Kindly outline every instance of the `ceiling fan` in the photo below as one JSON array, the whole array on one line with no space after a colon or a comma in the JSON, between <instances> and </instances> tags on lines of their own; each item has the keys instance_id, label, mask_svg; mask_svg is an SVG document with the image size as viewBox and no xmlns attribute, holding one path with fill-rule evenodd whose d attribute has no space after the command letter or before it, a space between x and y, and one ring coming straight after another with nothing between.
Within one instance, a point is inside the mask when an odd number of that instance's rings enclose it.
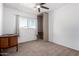
<instances>
[{"instance_id":1,"label":"ceiling fan","mask_svg":"<svg viewBox=\"0 0 79 59\"><path fill-rule=\"evenodd\" d=\"M36 3L35 6L36 9L37 7L39 13L40 11L40 9L43 8L48 10L49 8L42 5L47 4L45 3Z\"/></svg>"}]
</instances>

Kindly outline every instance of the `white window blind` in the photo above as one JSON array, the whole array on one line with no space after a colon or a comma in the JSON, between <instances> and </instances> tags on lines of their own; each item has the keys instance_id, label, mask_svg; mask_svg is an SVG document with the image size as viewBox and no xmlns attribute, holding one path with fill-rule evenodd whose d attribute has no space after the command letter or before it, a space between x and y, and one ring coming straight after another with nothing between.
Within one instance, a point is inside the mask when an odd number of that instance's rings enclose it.
<instances>
[{"instance_id":1,"label":"white window blind","mask_svg":"<svg viewBox=\"0 0 79 59\"><path fill-rule=\"evenodd\" d=\"M37 26L36 27L37 23L37 22L35 18L31 18L27 17L19 16L19 27L22 28L20 27L25 28L36 28Z\"/></svg>"}]
</instances>

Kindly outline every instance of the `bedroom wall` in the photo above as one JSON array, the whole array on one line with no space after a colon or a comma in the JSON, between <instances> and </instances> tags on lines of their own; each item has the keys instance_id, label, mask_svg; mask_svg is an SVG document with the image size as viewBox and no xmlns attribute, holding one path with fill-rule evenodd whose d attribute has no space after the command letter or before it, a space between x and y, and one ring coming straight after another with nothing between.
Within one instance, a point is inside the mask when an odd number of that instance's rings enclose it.
<instances>
[{"instance_id":1,"label":"bedroom wall","mask_svg":"<svg viewBox=\"0 0 79 59\"><path fill-rule=\"evenodd\" d=\"M79 4L69 4L67 5L62 7L56 10L50 12L49 15L49 41L52 42L65 46L79 51Z\"/></svg>"},{"instance_id":2,"label":"bedroom wall","mask_svg":"<svg viewBox=\"0 0 79 59\"><path fill-rule=\"evenodd\" d=\"M9 8L4 6L4 13L3 26L3 34L12 34L16 33L16 15L18 15L28 17L32 17L36 19L36 16L32 14L26 13L22 11L20 11L16 9ZM36 33L33 29L26 29L28 30L24 29L20 29L21 33L20 32L19 43L20 43L33 40L36 40ZM35 34L33 34L34 32ZM29 33L29 37L28 35ZM28 32L29 31L31 32ZM23 32L23 33L22 34L22 32Z\"/></svg>"},{"instance_id":3,"label":"bedroom wall","mask_svg":"<svg viewBox=\"0 0 79 59\"><path fill-rule=\"evenodd\" d=\"M3 14L3 4L0 3L0 35L2 35L2 26Z\"/></svg>"}]
</instances>

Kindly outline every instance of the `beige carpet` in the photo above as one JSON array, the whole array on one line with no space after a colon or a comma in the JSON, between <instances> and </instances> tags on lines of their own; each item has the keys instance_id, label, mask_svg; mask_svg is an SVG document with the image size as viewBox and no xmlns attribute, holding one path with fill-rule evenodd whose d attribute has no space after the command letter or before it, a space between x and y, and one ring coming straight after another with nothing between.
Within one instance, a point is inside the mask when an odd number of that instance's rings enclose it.
<instances>
[{"instance_id":1,"label":"beige carpet","mask_svg":"<svg viewBox=\"0 0 79 59\"><path fill-rule=\"evenodd\" d=\"M19 50L17 53L16 50L17 49L13 48L8 49L8 50L7 53L8 51L8 56L72 56L79 55L79 52L65 47L58 45L54 43L48 42L41 40L35 40L37 41L32 41L24 43L19 45Z\"/></svg>"}]
</instances>

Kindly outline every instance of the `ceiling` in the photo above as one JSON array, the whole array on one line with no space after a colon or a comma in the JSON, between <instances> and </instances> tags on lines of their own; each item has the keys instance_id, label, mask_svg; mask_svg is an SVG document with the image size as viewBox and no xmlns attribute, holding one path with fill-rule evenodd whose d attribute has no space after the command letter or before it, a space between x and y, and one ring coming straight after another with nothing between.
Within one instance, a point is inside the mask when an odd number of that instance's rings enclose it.
<instances>
[{"instance_id":1,"label":"ceiling","mask_svg":"<svg viewBox=\"0 0 79 59\"><path fill-rule=\"evenodd\" d=\"M17 9L22 11L31 13L38 14L39 14L38 10L33 7L35 7L35 3L4 3L4 6ZM47 3L43 5L49 8L49 10L48 10L41 8L41 13L44 12L48 12L48 11L57 9L65 5L67 5L67 3Z\"/></svg>"}]
</instances>

